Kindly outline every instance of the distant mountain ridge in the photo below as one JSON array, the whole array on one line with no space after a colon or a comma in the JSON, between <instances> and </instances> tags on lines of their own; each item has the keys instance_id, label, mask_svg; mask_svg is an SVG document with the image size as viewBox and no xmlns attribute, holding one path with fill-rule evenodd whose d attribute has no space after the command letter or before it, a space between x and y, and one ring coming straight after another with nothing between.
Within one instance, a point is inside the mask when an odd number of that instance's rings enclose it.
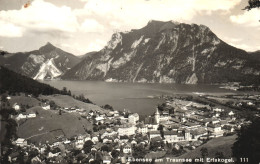
<instances>
[{"instance_id":1,"label":"distant mountain ridge","mask_svg":"<svg viewBox=\"0 0 260 164\"><path fill-rule=\"evenodd\" d=\"M79 58L54 46L50 43L49 42L38 50L36 50L28 52L9 53L5 52L0 59L4 59L0 63L0 65L2 65L18 73L25 75L34 79L51 79L56 78L63 74L68 70L80 62Z\"/></svg>"},{"instance_id":2,"label":"distant mountain ridge","mask_svg":"<svg viewBox=\"0 0 260 164\"><path fill-rule=\"evenodd\" d=\"M83 59L80 63L76 65L62 76L62 79L85 80L99 80L125 82L143 82L176 83L191 84L206 83L210 84L215 83L238 82L249 83L259 82L260 68L260 64L247 52L229 45L220 39L207 27L203 25L187 24L170 21L166 22L158 21L150 21L146 26L140 29L131 30L130 32L118 32L113 34L111 39L105 47L100 51Z\"/></svg>"}]
</instances>

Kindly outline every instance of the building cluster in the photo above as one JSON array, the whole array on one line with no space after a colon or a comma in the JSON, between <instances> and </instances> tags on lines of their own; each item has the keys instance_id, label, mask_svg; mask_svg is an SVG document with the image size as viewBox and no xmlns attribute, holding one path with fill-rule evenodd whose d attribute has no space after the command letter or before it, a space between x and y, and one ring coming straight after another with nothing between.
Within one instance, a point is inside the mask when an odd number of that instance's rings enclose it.
<instances>
[{"instance_id":1,"label":"building cluster","mask_svg":"<svg viewBox=\"0 0 260 164\"><path fill-rule=\"evenodd\" d=\"M25 150L32 149L36 149L38 154L32 159L41 162L47 161L45 160L60 162L65 159L64 157L71 157L72 162L90 162L98 159L105 163L111 163L113 160L119 163L127 163L127 158L132 158L137 146L147 150L149 155L152 146L154 150L163 151L166 149L161 145L166 145L171 144L178 148L187 146L190 147L195 148L207 140L227 134L232 134L237 128L238 130L245 121L245 120L236 118L236 114L232 111L226 111L220 108L213 108L193 103L180 104L175 101L167 101L165 106L160 109L157 108L154 114L145 118L144 120L140 121L139 115L135 113L112 111L102 113L95 111L91 111L87 113L82 109L63 108L63 112L78 112L92 123L93 127L89 132L68 138L64 136L59 137L56 142L52 143L33 144L25 139L19 138L12 143L20 147L21 147ZM15 162L17 156L11 154L9 160L11 162ZM42 108L45 110L50 110L47 104ZM154 147L155 143L160 143L155 149Z\"/></svg>"}]
</instances>

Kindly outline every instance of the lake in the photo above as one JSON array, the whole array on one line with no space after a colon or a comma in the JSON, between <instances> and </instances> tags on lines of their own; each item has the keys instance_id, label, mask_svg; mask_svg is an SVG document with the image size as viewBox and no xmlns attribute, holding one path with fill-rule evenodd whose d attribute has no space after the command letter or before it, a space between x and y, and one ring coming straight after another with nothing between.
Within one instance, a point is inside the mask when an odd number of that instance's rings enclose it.
<instances>
[{"instance_id":1,"label":"lake","mask_svg":"<svg viewBox=\"0 0 260 164\"><path fill-rule=\"evenodd\" d=\"M111 83L99 81L64 81L54 80L52 81L40 81L52 86L56 88L61 89L65 87L69 90L76 95L82 94L96 104L101 106L107 104L111 105L114 109L123 111L125 109L142 114L150 115L156 110L156 106L164 102L164 99L155 98L150 97L152 96L156 96L178 94L186 94L194 92L213 93L226 93L230 91L224 89L220 89L219 86L213 85L193 85L171 84L161 84L157 83L153 84L147 83Z\"/></svg>"}]
</instances>

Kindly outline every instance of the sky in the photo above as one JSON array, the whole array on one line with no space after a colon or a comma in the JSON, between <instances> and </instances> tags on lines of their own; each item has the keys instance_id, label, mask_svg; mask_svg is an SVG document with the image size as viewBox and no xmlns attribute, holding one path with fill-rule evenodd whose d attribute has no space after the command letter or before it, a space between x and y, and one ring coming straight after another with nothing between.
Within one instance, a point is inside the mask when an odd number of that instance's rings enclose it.
<instances>
[{"instance_id":1,"label":"sky","mask_svg":"<svg viewBox=\"0 0 260 164\"><path fill-rule=\"evenodd\" d=\"M202 24L208 26L220 39L233 46L249 51L253 51L260 50L260 9L242 10L247 4L247 0L0 0L0 50L4 50L10 52L24 52L38 49L42 46L49 42L62 49L75 55L82 55L88 52L101 50L111 38L112 34L118 31L129 31L132 29L139 29L145 26L151 20L169 21L171 20L183 23L189 23Z\"/></svg>"}]
</instances>

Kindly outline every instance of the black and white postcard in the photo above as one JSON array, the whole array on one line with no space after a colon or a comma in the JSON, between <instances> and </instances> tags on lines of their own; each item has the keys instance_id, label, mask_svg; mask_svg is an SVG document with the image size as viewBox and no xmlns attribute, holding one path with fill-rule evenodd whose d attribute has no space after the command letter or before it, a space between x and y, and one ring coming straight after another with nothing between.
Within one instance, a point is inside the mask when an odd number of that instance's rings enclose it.
<instances>
[{"instance_id":1,"label":"black and white postcard","mask_svg":"<svg viewBox=\"0 0 260 164\"><path fill-rule=\"evenodd\" d=\"M225 164L229 163L260 164L260 0L254 0L0 0L0 140L0 164L74 164L78 163L105 164L209 164Z\"/></svg>"}]
</instances>

